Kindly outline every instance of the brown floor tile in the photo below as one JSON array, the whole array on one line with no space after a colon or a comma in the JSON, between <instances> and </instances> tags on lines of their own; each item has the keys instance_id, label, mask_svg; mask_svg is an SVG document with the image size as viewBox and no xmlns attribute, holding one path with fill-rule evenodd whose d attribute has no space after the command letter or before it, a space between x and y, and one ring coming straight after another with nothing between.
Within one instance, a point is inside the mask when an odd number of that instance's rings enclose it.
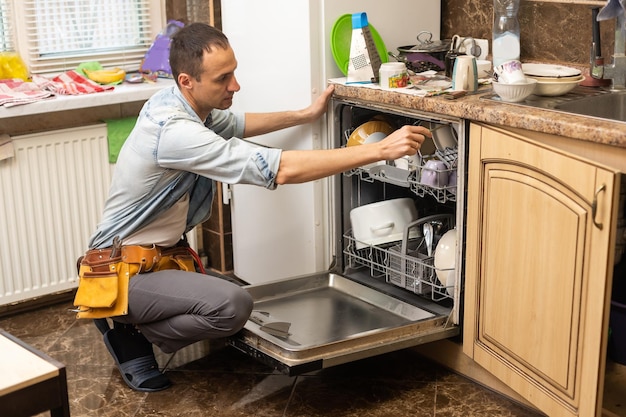
<instances>
[{"instance_id":1,"label":"brown floor tile","mask_svg":"<svg viewBox=\"0 0 626 417\"><path fill-rule=\"evenodd\" d=\"M376 374L369 378L357 378L353 379L345 377L339 378L322 373L320 376L299 378L285 416L293 417L298 416L316 417L321 416L372 417L395 416L434 416L436 393L436 383L432 381L424 381L409 379L408 381L387 378L385 374Z\"/></svg>"},{"instance_id":2,"label":"brown floor tile","mask_svg":"<svg viewBox=\"0 0 626 417\"><path fill-rule=\"evenodd\" d=\"M469 381L455 374L451 374L450 376L438 381L437 386L436 411L435 417L464 417L468 416L495 417L541 417L542 415L519 405L491 391Z\"/></svg>"},{"instance_id":3,"label":"brown floor tile","mask_svg":"<svg viewBox=\"0 0 626 417\"><path fill-rule=\"evenodd\" d=\"M157 350L156 355L160 366L164 367L173 384L170 389L155 393L134 392L125 385L95 326L90 321L76 320L68 310L72 306L66 303L0 319L0 327L27 343L66 364L72 417L145 417L149 416L220 417L256 416L261 417L405 417L487 416L534 417L538 415L482 387L427 360L410 349L378 356L295 377L283 375L219 341L194 344L172 355L166 355Z\"/></svg>"}]
</instances>

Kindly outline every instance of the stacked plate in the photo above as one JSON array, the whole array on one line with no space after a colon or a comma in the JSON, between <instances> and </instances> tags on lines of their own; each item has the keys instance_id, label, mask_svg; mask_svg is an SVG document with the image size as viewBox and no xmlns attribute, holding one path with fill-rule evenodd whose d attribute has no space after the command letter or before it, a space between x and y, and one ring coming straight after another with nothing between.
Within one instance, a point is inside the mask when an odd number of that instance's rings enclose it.
<instances>
[{"instance_id":1,"label":"stacked plate","mask_svg":"<svg viewBox=\"0 0 626 417\"><path fill-rule=\"evenodd\" d=\"M558 96L566 94L582 82L585 79L580 70L573 68L559 65L523 63L522 69L527 78L537 79L537 83L533 93L536 95L547 96Z\"/></svg>"}]
</instances>

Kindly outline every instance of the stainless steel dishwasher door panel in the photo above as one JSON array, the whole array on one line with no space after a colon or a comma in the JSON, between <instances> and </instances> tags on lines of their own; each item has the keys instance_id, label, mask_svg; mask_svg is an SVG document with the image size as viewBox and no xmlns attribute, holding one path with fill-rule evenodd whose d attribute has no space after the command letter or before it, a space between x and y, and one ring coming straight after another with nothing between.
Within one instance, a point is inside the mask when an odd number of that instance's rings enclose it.
<instances>
[{"instance_id":1,"label":"stainless steel dishwasher door panel","mask_svg":"<svg viewBox=\"0 0 626 417\"><path fill-rule=\"evenodd\" d=\"M331 366L451 336L458 333L458 328L448 324L448 316L439 312L431 312L331 272L247 287L255 302L251 318L241 332L229 341L232 345L280 369L284 373L295 374Z\"/></svg>"}]
</instances>

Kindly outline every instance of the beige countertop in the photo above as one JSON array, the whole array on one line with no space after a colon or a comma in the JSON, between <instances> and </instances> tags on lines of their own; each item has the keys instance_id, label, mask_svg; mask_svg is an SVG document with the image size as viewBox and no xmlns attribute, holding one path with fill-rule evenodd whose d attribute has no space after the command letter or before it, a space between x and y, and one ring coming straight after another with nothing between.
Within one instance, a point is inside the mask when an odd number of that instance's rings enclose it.
<instances>
[{"instance_id":1,"label":"beige countertop","mask_svg":"<svg viewBox=\"0 0 626 417\"><path fill-rule=\"evenodd\" d=\"M337 84L334 93L336 97L348 99L357 99L373 103L393 106L420 111L450 116L504 126L524 129L562 136L581 140L626 148L626 124L622 122L617 122L516 104L512 104L483 99L492 94L491 86L481 86L480 93L451 100L447 99L442 96L423 97L377 89Z\"/></svg>"}]
</instances>

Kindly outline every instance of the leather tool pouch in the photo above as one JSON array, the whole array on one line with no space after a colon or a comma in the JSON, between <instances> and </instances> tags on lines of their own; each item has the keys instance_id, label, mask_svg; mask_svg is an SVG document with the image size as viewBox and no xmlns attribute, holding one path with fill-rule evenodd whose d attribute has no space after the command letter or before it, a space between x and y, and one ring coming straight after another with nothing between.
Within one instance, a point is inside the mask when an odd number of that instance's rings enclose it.
<instances>
[{"instance_id":1,"label":"leather tool pouch","mask_svg":"<svg viewBox=\"0 0 626 417\"><path fill-rule=\"evenodd\" d=\"M158 247L128 246L122 246L117 255L112 257L113 248L91 250L78 260L79 285L74 301L78 318L96 319L124 315L128 314L128 292L130 279L136 274L169 269L174 269L186 271L195 271L195 262L187 247L179 245L165 250Z\"/></svg>"}]
</instances>

